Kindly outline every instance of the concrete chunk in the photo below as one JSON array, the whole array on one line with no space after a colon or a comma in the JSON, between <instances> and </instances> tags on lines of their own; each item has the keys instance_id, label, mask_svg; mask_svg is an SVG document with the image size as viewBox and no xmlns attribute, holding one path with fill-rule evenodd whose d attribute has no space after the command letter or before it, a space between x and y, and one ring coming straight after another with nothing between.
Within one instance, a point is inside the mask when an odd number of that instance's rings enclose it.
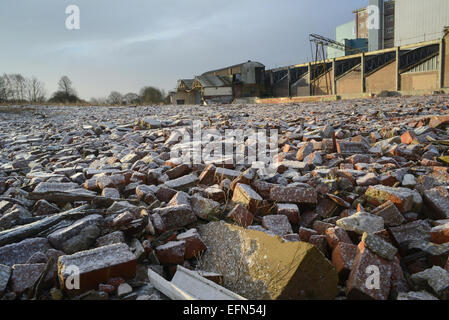
<instances>
[{"instance_id":1,"label":"concrete chunk","mask_svg":"<svg viewBox=\"0 0 449 320\"><path fill-rule=\"evenodd\" d=\"M30 238L22 241L18 243L7 245L0 248L0 264L6 265L11 267L15 264L25 264L29 259L33 255L38 252L45 252L51 248L47 239L43 238Z\"/></svg>"},{"instance_id":2,"label":"concrete chunk","mask_svg":"<svg viewBox=\"0 0 449 320\"><path fill-rule=\"evenodd\" d=\"M8 283L12 272L12 269L8 266L0 264L0 297L6 289Z\"/></svg>"},{"instance_id":3,"label":"concrete chunk","mask_svg":"<svg viewBox=\"0 0 449 320\"><path fill-rule=\"evenodd\" d=\"M339 220L337 221L337 225L347 231L352 231L357 233L361 235L365 232L370 233L374 233L380 231L384 229L384 223L383 218L370 214L362 212L353 215Z\"/></svg>"},{"instance_id":4,"label":"concrete chunk","mask_svg":"<svg viewBox=\"0 0 449 320\"><path fill-rule=\"evenodd\" d=\"M100 215L91 215L77 221L73 224L65 228L56 231L50 234L47 238L54 248L61 250L68 254L69 254L88 249L95 243L95 241L100 234L100 227L103 221L103 217Z\"/></svg>"},{"instance_id":5,"label":"concrete chunk","mask_svg":"<svg viewBox=\"0 0 449 320\"><path fill-rule=\"evenodd\" d=\"M200 235L208 249L204 255L204 270L223 274L224 287L240 295L252 300L269 299L281 300L286 299L332 299L336 297L338 277L335 269L316 247L304 242L284 242L281 238L271 236L259 231L245 229L220 222L215 222L199 227ZM217 269L224 269L220 273ZM240 271L240 278L236 278Z\"/></svg>"}]
</instances>

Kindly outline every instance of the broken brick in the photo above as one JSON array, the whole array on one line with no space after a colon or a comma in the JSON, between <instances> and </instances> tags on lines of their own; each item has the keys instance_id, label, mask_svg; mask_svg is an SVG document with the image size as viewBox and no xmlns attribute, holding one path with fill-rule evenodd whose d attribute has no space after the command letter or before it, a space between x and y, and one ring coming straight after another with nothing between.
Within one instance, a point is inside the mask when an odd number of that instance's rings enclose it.
<instances>
[{"instance_id":1,"label":"broken brick","mask_svg":"<svg viewBox=\"0 0 449 320\"><path fill-rule=\"evenodd\" d=\"M231 219L236 222L239 226L246 227L252 225L254 217L252 213L248 211L245 207L239 204L237 204L229 213L227 217Z\"/></svg>"},{"instance_id":2,"label":"broken brick","mask_svg":"<svg viewBox=\"0 0 449 320\"><path fill-rule=\"evenodd\" d=\"M163 264L182 265L184 262L184 258L186 254L186 241L172 241L163 245L156 247L156 253L159 261Z\"/></svg>"}]
</instances>

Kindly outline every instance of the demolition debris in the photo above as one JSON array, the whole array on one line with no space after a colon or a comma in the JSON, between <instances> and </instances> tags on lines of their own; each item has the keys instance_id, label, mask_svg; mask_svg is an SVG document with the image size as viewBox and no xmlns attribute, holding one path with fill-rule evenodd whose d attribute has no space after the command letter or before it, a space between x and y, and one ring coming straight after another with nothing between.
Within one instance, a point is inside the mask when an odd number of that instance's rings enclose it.
<instances>
[{"instance_id":1,"label":"demolition debris","mask_svg":"<svg viewBox=\"0 0 449 320\"><path fill-rule=\"evenodd\" d=\"M94 300L156 300L177 298L204 299L203 288L208 288L211 297L246 299L307 299L446 300L449 296L449 95L433 95L277 105L152 106L135 108L79 107L17 107L0 108L0 298L6 300L32 299L53 300L69 299Z\"/></svg>"}]
</instances>

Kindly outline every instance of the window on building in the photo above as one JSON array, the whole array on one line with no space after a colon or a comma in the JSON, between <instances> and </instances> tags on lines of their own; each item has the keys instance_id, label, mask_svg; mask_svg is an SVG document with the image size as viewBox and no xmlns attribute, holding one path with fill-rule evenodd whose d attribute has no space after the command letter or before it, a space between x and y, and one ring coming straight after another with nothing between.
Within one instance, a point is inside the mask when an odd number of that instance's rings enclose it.
<instances>
[{"instance_id":1,"label":"window on building","mask_svg":"<svg viewBox=\"0 0 449 320\"><path fill-rule=\"evenodd\" d=\"M394 28L390 27L386 29L386 33L388 34L392 34L394 32Z\"/></svg>"},{"instance_id":2,"label":"window on building","mask_svg":"<svg viewBox=\"0 0 449 320\"><path fill-rule=\"evenodd\" d=\"M392 15L390 15L386 17L386 21L387 23L391 23L394 22L394 16Z\"/></svg>"}]
</instances>

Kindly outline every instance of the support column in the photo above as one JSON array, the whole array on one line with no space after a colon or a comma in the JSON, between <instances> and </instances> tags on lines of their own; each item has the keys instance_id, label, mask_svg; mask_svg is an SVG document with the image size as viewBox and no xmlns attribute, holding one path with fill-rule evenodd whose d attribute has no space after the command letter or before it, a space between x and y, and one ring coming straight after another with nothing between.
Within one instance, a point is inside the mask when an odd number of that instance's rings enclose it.
<instances>
[{"instance_id":1,"label":"support column","mask_svg":"<svg viewBox=\"0 0 449 320\"><path fill-rule=\"evenodd\" d=\"M365 93L365 74L365 54L364 51L361 55L361 92L362 94Z\"/></svg>"},{"instance_id":2,"label":"support column","mask_svg":"<svg viewBox=\"0 0 449 320\"><path fill-rule=\"evenodd\" d=\"M288 68L288 72L287 76L288 96L290 99L291 95L291 70L289 66Z\"/></svg>"},{"instance_id":3,"label":"support column","mask_svg":"<svg viewBox=\"0 0 449 320\"><path fill-rule=\"evenodd\" d=\"M396 91L400 91L401 87L400 86L400 47L396 47Z\"/></svg>"},{"instance_id":4,"label":"support column","mask_svg":"<svg viewBox=\"0 0 449 320\"><path fill-rule=\"evenodd\" d=\"M445 41L443 37L440 41L439 60L439 68L438 73L439 85L439 89L442 89L444 86L444 80L445 82L444 76L444 72L445 64L444 66L445 58Z\"/></svg>"},{"instance_id":5,"label":"support column","mask_svg":"<svg viewBox=\"0 0 449 320\"><path fill-rule=\"evenodd\" d=\"M312 70L311 63L308 63L308 75L309 91L309 96L313 95L312 94Z\"/></svg>"},{"instance_id":6,"label":"support column","mask_svg":"<svg viewBox=\"0 0 449 320\"><path fill-rule=\"evenodd\" d=\"M337 94L337 90L336 71L336 60L334 57L332 60L332 65L333 71L332 75L333 89L333 95L335 95Z\"/></svg>"}]
</instances>

